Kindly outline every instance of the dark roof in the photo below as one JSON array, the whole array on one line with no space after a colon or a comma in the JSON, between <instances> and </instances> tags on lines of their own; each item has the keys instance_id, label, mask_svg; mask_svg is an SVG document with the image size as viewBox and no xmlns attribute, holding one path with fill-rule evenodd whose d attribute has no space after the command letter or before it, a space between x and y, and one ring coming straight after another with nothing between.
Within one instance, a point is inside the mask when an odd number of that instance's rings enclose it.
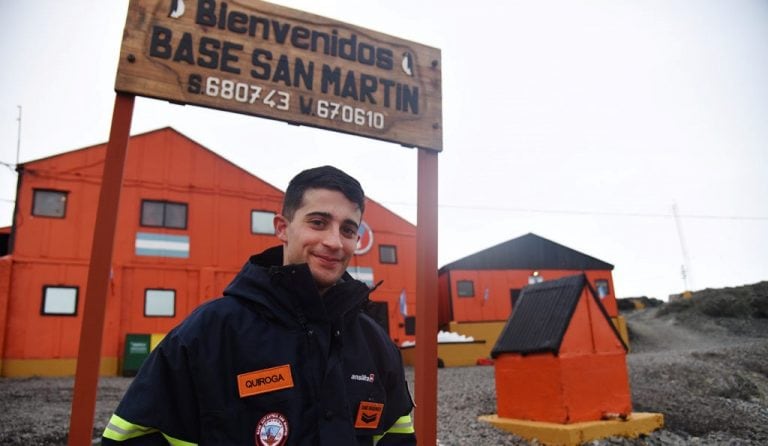
<instances>
[{"instance_id":1,"label":"dark roof","mask_svg":"<svg viewBox=\"0 0 768 446\"><path fill-rule=\"evenodd\" d=\"M613 270L614 266L608 263L531 233L512 239L450 263L440 268L439 273L450 270L499 270L522 269L535 269L586 270Z\"/></svg>"},{"instance_id":2,"label":"dark roof","mask_svg":"<svg viewBox=\"0 0 768 446\"><path fill-rule=\"evenodd\" d=\"M494 358L503 353L518 353L523 354L549 352L557 354L582 292L587 282L584 273L551 281L547 281L525 287L519 297L513 311L497 341L491 353Z\"/></svg>"}]
</instances>

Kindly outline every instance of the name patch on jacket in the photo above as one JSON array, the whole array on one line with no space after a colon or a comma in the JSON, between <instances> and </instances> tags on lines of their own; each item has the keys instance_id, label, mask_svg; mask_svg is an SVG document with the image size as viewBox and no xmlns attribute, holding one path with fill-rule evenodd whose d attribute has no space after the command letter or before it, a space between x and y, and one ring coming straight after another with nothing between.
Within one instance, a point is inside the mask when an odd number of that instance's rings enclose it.
<instances>
[{"instance_id":1,"label":"name patch on jacket","mask_svg":"<svg viewBox=\"0 0 768 446\"><path fill-rule=\"evenodd\" d=\"M294 385L289 364L279 366L267 369L244 373L237 376L239 394L241 398L293 387Z\"/></svg>"},{"instance_id":2,"label":"name patch on jacket","mask_svg":"<svg viewBox=\"0 0 768 446\"><path fill-rule=\"evenodd\" d=\"M377 428L383 412L384 404L380 403L366 401L362 401L359 406L354 427L364 429L375 429Z\"/></svg>"}]
</instances>

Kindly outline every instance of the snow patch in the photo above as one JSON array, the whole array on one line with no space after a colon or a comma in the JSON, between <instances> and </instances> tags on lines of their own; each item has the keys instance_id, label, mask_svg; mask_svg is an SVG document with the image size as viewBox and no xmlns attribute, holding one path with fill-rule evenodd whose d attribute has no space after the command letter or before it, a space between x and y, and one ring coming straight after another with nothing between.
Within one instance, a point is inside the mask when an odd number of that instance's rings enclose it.
<instances>
[{"instance_id":1,"label":"snow patch","mask_svg":"<svg viewBox=\"0 0 768 446\"><path fill-rule=\"evenodd\" d=\"M438 332L437 339L437 343L467 343L474 342L474 338L472 336L468 336L453 332L447 332L442 330ZM415 345L415 341L403 341L401 344L402 347L409 347Z\"/></svg>"}]
</instances>

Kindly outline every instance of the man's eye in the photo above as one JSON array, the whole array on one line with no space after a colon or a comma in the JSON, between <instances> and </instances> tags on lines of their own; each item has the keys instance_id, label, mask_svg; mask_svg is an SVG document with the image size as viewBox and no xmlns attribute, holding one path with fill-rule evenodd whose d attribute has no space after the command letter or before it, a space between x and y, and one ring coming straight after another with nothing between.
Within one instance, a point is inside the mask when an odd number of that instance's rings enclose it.
<instances>
[{"instance_id":1,"label":"man's eye","mask_svg":"<svg viewBox=\"0 0 768 446\"><path fill-rule=\"evenodd\" d=\"M348 238L356 237L357 235L357 229L355 228L349 227L345 227L341 229L343 236L347 237Z\"/></svg>"},{"instance_id":2,"label":"man's eye","mask_svg":"<svg viewBox=\"0 0 768 446\"><path fill-rule=\"evenodd\" d=\"M325 222L324 221L319 219L314 219L316 220L310 220L309 223L312 226L316 228L321 228L325 226Z\"/></svg>"}]
</instances>

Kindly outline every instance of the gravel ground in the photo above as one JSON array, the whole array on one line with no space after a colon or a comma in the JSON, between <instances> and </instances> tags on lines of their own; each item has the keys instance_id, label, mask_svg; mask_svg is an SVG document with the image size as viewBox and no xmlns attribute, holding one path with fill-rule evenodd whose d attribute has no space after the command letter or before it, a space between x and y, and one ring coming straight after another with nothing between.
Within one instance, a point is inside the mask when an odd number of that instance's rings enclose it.
<instances>
[{"instance_id":1,"label":"gravel ground","mask_svg":"<svg viewBox=\"0 0 768 446\"><path fill-rule=\"evenodd\" d=\"M768 281L745 289L706 290L694 294L693 301L670 304L626 314L630 330L632 351L627 358L635 411L664 413L666 427L640 439L612 438L591 442L593 446L620 445L768 445ZM73 382L71 378L44 379L40 378L18 379L0 378L0 445L65 445L69 419ZM477 420L477 416L496 413L493 366L439 369L438 422L438 439L442 446L507 445L526 445L533 444ZM98 437L118 401L130 382L130 378L110 377L101 379L94 426L94 437ZM408 379L413 381L413 369L406 369Z\"/></svg>"}]
</instances>

